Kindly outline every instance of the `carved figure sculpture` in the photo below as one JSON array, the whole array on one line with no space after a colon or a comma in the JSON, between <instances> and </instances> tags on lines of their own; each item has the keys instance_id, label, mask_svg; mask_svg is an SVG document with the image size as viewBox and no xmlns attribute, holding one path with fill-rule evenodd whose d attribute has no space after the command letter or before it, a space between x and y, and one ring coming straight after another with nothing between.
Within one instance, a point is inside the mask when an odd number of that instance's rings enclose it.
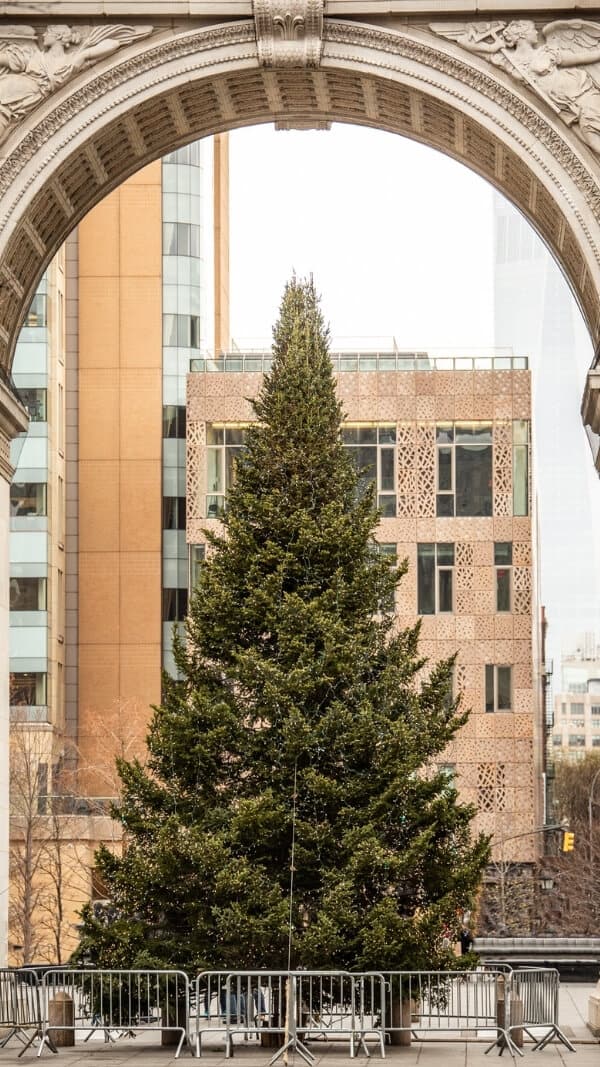
<instances>
[{"instance_id":1,"label":"carved figure sculpture","mask_svg":"<svg viewBox=\"0 0 600 1067\"><path fill-rule=\"evenodd\" d=\"M429 26L434 33L454 41L470 51L485 57L517 80L525 84L553 110L555 114L568 124L594 152L600 154L600 24L574 19L553 21L538 29L534 21L522 20L459 24L436 23Z\"/></svg>"},{"instance_id":2,"label":"carved figure sculpture","mask_svg":"<svg viewBox=\"0 0 600 1067\"><path fill-rule=\"evenodd\" d=\"M0 39L0 142L4 139L10 126L29 112L46 97L87 66L113 53L122 46L149 35L153 27L104 26L93 29L74 29L65 25L50 25L40 35L31 27L2 27Z\"/></svg>"}]
</instances>

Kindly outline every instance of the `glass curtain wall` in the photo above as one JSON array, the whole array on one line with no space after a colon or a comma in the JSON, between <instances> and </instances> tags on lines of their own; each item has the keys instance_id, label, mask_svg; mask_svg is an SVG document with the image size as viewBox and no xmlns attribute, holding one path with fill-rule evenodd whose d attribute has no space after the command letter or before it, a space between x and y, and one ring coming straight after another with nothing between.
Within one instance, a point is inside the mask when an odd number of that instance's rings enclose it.
<instances>
[{"instance_id":1,"label":"glass curtain wall","mask_svg":"<svg viewBox=\"0 0 600 1067\"><path fill-rule=\"evenodd\" d=\"M48 296L47 276L43 277L21 331L14 358L13 377L22 401L28 410L30 421L28 430L11 443L11 462L15 469L10 494L11 509L10 530L10 692L11 720L21 722L48 722L48 607L47 600L49 549L48 485L48 429L49 347L47 306Z\"/></svg>"},{"instance_id":2,"label":"glass curtain wall","mask_svg":"<svg viewBox=\"0 0 600 1067\"><path fill-rule=\"evenodd\" d=\"M163 433L162 628L163 667L171 674L175 673L172 651L173 625L183 622L187 612L189 569L185 530L185 492L186 378L191 358L197 357L206 345L206 256L202 225L210 171L212 141L194 143L166 156L162 164L163 282Z\"/></svg>"}]
</instances>

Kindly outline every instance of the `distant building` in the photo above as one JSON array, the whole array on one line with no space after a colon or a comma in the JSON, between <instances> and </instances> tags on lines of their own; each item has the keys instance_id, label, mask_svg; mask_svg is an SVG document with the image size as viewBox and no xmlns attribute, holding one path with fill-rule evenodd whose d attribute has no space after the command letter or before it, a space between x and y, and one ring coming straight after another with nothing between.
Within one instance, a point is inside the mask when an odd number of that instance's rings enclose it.
<instances>
[{"instance_id":1,"label":"distant building","mask_svg":"<svg viewBox=\"0 0 600 1067\"><path fill-rule=\"evenodd\" d=\"M228 139L226 134L184 147L146 167L114 191L86 216L46 272L23 326L13 368L15 384L30 414L30 429L12 443L10 563L10 708L13 756L11 930L12 961L57 959L56 938L48 934L48 916L26 916L25 927L37 926L32 944L23 933L24 894L39 895L41 868L27 889L20 884L19 865L26 841L41 841L52 823L60 832L62 857L73 869L64 897L68 918L61 940L64 958L76 940L76 912L84 900L103 895L93 873L94 848L119 832L106 813L116 791L115 756L143 755L151 706L160 702L162 670L174 671L171 646L173 624L183 622L187 609L189 565L185 531L185 384L191 356L228 347ZM28 798L19 797L19 779L30 779Z\"/></svg>"},{"instance_id":2,"label":"distant building","mask_svg":"<svg viewBox=\"0 0 600 1067\"><path fill-rule=\"evenodd\" d=\"M533 448L540 542L541 601L545 604L548 618L547 658L556 660L571 635L582 629L597 629L600 624L600 539L595 535L600 522L600 485L589 456L589 447L579 413L586 373L594 355L575 301L558 266L527 220L502 195L494 194L494 344L528 355L533 384Z\"/></svg>"},{"instance_id":3,"label":"distant building","mask_svg":"<svg viewBox=\"0 0 600 1067\"><path fill-rule=\"evenodd\" d=\"M333 352L333 362L347 418L342 432L345 443L360 468L368 468L382 515L376 536L383 552L409 560L409 571L401 583L395 607L400 625L410 625L422 615L421 652L433 661L459 651L454 684L473 714L443 758L442 766L456 782L463 799L477 805L476 829L493 834L497 843L506 841L502 857L528 863L536 856L540 839L530 832L541 824L541 705L534 631L534 576L531 509L530 378L526 360L511 357L440 359L424 353L403 353L392 350L378 352ZM215 360L193 359L187 385L187 538L190 550L191 584L204 553L204 529L217 525L247 425L254 417L249 400L259 390L263 373L270 365L269 353L235 351Z\"/></svg>"},{"instance_id":4,"label":"distant building","mask_svg":"<svg viewBox=\"0 0 600 1067\"><path fill-rule=\"evenodd\" d=\"M583 759L587 752L594 751L600 753L600 644L590 632L580 638L576 651L563 655L561 662L562 677L560 691L554 694L554 711L551 741L551 753L554 758L564 758L574 761Z\"/></svg>"}]
</instances>

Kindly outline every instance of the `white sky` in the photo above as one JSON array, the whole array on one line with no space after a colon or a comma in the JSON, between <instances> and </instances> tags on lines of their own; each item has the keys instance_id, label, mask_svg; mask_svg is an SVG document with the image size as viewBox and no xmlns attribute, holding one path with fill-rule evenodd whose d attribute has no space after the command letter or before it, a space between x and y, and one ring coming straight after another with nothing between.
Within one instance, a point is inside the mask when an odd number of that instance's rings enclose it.
<instances>
[{"instance_id":1,"label":"white sky","mask_svg":"<svg viewBox=\"0 0 600 1067\"><path fill-rule=\"evenodd\" d=\"M294 269L299 276L312 272L335 343L343 338L396 338L399 348L481 350L494 344L494 267L492 189L478 176L441 154L399 136L365 128L337 125L329 132L276 132L271 125L236 131L230 135L231 206L231 331L235 342L269 346L283 288ZM550 653L557 657L575 629L600 629L600 610L575 593L576 583L563 582L562 593L554 580L556 560L564 572L571 568L584 590L591 570L600 584L600 550L593 559L588 542L577 541L577 506L569 495L569 462L557 479L546 477L575 521L543 525L541 602L550 610ZM586 475L593 514L600 517L600 488L587 446L579 451L589 465ZM536 431L542 459L548 434L557 434L550 407L544 409ZM569 425L574 435L584 435L576 400ZM573 527L572 544L565 544L565 530ZM586 367L579 368L583 388Z\"/></svg>"},{"instance_id":2,"label":"white sky","mask_svg":"<svg viewBox=\"0 0 600 1067\"><path fill-rule=\"evenodd\" d=\"M284 285L294 269L299 276L312 272L334 338L395 335L400 348L491 345L492 341L492 274L491 189L479 178L447 157L398 136L364 128L337 125L329 132L277 132L269 125L231 133L231 326L233 338L262 338L269 342ZM469 218L488 220L488 226L467 226Z\"/></svg>"}]
</instances>

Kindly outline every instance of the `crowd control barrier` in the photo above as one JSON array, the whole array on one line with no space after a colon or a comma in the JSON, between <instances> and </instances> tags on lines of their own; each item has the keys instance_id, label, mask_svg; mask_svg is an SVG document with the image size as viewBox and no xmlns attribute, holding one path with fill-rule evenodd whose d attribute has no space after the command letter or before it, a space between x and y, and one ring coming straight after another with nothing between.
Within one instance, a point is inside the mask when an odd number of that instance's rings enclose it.
<instances>
[{"instance_id":1,"label":"crowd control barrier","mask_svg":"<svg viewBox=\"0 0 600 1067\"><path fill-rule=\"evenodd\" d=\"M0 1042L0 1048L5 1048L14 1037L21 1042L23 1047L19 1053L20 1058L37 1038L41 1038L43 1027L42 1003L38 978L34 970L20 968L18 969L0 969L0 1031L2 1035ZM50 1047L54 1048L53 1044L49 1042Z\"/></svg>"},{"instance_id":2,"label":"crowd control barrier","mask_svg":"<svg viewBox=\"0 0 600 1067\"><path fill-rule=\"evenodd\" d=\"M555 969L494 967L489 963L477 970L351 973L344 971L203 971L192 983L183 972L174 970L110 970L49 968L40 979L34 968L0 969L0 1051L14 1039L22 1044L19 1057L38 1039L38 1057L46 1050L58 1052L53 1036L64 1030L67 1038L100 1036L107 1044L143 1031L160 1036L162 1043L176 1045L175 1057L179 1057L186 1038L191 1055L202 1056L204 1038L215 1032L224 1040L226 1057L233 1056L235 1043L256 1041L270 1050L273 1065L288 1051L298 1054L308 1067L314 1063L311 1042L332 1040L346 1048L351 1058L361 1051L369 1056L369 1042L374 1042L383 1059L387 1042L399 1044L457 1033L461 1036L494 1037L487 1049L521 1056L523 1034L527 1034L536 1052L555 1038L571 1051L576 1051L558 1024L560 974Z\"/></svg>"},{"instance_id":3,"label":"crowd control barrier","mask_svg":"<svg viewBox=\"0 0 600 1067\"><path fill-rule=\"evenodd\" d=\"M87 1031L86 1042L95 1033L102 1033L105 1042L115 1042L119 1037L135 1036L137 1032L150 1031L160 1034L164 1043L169 1040L162 1036L171 1033L173 1044L177 1043L176 1058L180 1055L184 1042L189 1034L189 1013L190 993L188 976L181 971L157 970L123 970L57 969L46 972L41 983L43 1022L38 1057L46 1047L53 1049L52 1030ZM63 1002L66 997L73 1003L72 1019L61 1022L60 1026L49 1024L49 1005L58 995Z\"/></svg>"},{"instance_id":4,"label":"crowd control barrier","mask_svg":"<svg viewBox=\"0 0 600 1067\"><path fill-rule=\"evenodd\" d=\"M559 1023L559 992L560 982L559 971L550 969L532 969L516 969L511 974L510 987L509 1034L519 1030L525 1031L534 1043L534 1051L542 1049L556 1037L569 1050L574 1052L575 1048L560 1028ZM540 1037L532 1032L533 1028L545 1031Z\"/></svg>"},{"instance_id":5,"label":"crowd control barrier","mask_svg":"<svg viewBox=\"0 0 600 1067\"><path fill-rule=\"evenodd\" d=\"M393 1042L395 1034L399 1034L398 1043L409 1043L411 1035L420 1038L426 1035L442 1036L447 1033L476 1034L492 1031L496 1036L486 1051L496 1048L501 1052L507 1047L512 1055L519 1052L510 1034L507 1007L511 975L489 970L465 971L440 971L385 972L385 999L381 1014L381 1026Z\"/></svg>"},{"instance_id":6,"label":"crowd control barrier","mask_svg":"<svg viewBox=\"0 0 600 1067\"><path fill-rule=\"evenodd\" d=\"M314 1057L306 1045L308 1041L336 1039L348 1042L350 1056L354 1056L360 1046L367 1052L366 1040L370 1034L379 1044L384 1056L384 1039L379 1023L373 1016L372 1004L383 1001L383 977L373 975L355 975L345 972L278 971L274 972L256 971L233 972L205 972L199 975L194 985L195 1031L195 1049L197 1057L202 1054L202 1041L208 1034L217 1032L224 1036L226 1056L233 1056L235 1033L247 1041L257 1038L262 1045L279 1046L270 1061L274 1064L288 1049L297 1052L307 1064L312 1064ZM373 991L374 984L378 986L377 996Z\"/></svg>"}]
</instances>

